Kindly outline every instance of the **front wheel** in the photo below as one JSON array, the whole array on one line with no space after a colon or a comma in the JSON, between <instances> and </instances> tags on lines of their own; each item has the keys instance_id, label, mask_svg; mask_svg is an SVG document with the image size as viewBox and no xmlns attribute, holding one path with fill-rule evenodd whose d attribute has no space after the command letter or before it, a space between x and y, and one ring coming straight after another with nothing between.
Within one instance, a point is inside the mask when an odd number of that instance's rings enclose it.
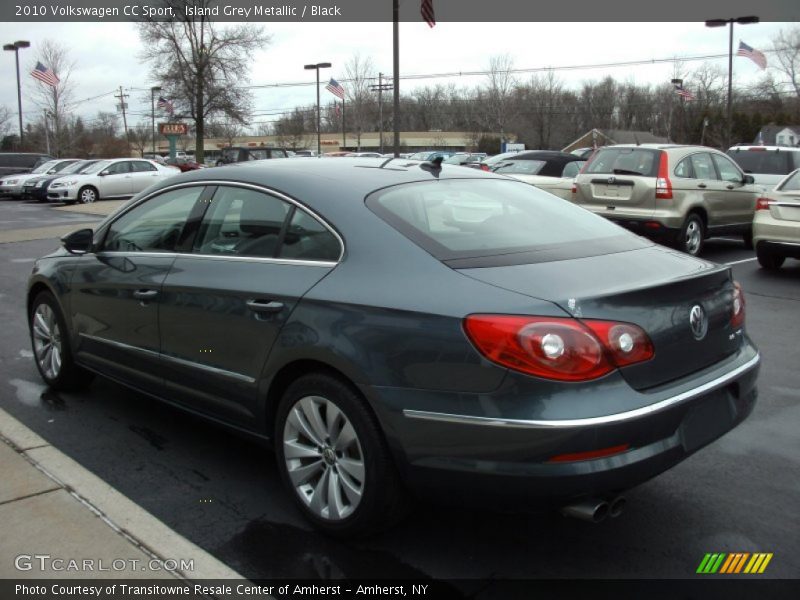
<instances>
[{"instance_id":1,"label":"front wheel","mask_svg":"<svg viewBox=\"0 0 800 600\"><path fill-rule=\"evenodd\" d=\"M278 409L275 436L278 464L283 480L306 518L325 533L342 537L362 536L377 532L394 524L401 514L405 497L396 470L376 419L359 395L339 379L321 373L303 376L287 388Z\"/></svg>"},{"instance_id":2,"label":"front wheel","mask_svg":"<svg viewBox=\"0 0 800 600\"><path fill-rule=\"evenodd\" d=\"M680 231L677 242L677 248L683 252L693 256L698 256L703 246L705 230L703 221L699 215L692 213L686 219Z\"/></svg>"},{"instance_id":3,"label":"front wheel","mask_svg":"<svg viewBox=\"0 0 800 600\"><path fill-rule=\"evenodd\" d=\"M89 384L94 375L75 364L69 342L68 330L55 297L49 292L40 292L34 300L29 319L32 344L36 366L42 378L48 386L56 390L76 390Z\"/></svg>"},{"instance_id":4,"label":"front wheel","mask_svg":"<svg viewBox=\"0 0 800 600\"><path fill-rule=\"evenodd\" d=\"M97 202L98 198L98 192L93 188L88 186L83 188L79 192L78 197L80 202L84 204Z\"/></svg>"}]
</instances>

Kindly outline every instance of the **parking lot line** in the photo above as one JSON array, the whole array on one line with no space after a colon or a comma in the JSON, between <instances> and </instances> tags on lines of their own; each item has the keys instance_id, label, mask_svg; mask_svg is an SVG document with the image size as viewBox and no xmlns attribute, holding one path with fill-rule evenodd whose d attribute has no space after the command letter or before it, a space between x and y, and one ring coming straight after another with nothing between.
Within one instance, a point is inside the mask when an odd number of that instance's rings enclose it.
<instances>
[{"instance_id":1,"label":"parking lot line","mask_svg":"<svg viewBox=\"0 0 800 600\"><path fill-rule=\"evenodd\" d=\"M751 258L741 260L724 263L725 264L730 266L733 265L749 262L757 260L756 256Z\"/></svg>"}]
</instances>

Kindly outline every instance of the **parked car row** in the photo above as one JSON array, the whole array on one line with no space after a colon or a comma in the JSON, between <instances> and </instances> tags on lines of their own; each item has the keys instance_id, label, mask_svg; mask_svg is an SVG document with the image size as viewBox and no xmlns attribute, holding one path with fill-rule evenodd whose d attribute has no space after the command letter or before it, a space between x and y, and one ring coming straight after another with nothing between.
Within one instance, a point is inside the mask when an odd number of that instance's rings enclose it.
<instances>
[{"instance_id":1,"label":"parked car row","mask_svg":"<svg viewBox=\"0 0 800 600\"><path fill-rule=\"evenodd\" d=\"M98 200L130 197L142 191L158 181L175 175L181 171L177 166L162 165L152 160L119 158L120 159L91 159L85 160L70 158L51 160L40 165L29 173L9 175L0 179L0 194L17 199L31 198L41 202L52 200L67 203L90 203Z\"/></svg>"}]
</instances>

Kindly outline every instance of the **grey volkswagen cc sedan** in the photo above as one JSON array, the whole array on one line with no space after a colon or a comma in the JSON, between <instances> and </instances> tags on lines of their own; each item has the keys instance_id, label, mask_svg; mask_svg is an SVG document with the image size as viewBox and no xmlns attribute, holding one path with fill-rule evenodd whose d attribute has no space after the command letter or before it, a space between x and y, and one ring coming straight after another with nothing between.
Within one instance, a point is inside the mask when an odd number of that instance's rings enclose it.
<instances>
[{"instance_id":1,"label":"grey volkswagen cc sedan","mask_svg":"<svg viewBox=\"0 0 800 600\"><path fill-rule=\"evenodd\" d=\"M621 511L621 492L668 469L739 424L755 406L759 353L744 331L744 295L727 268L653 244L596 215L524 183L490 173L409 160L356 158L333 161L261 161L186 173L151 187L92 230L84 229L63 238L63 248L36 261L29 284L27 305L35 362L45 382L55 389L76 390L99 374L180 407L272 442L283 480L302 513L320 529L336 535L362 535L389 526L404 512L409 492L472 500L487 497L524 504L543 498L575 516L596 520Z\"/></svg>"}]
</instances>

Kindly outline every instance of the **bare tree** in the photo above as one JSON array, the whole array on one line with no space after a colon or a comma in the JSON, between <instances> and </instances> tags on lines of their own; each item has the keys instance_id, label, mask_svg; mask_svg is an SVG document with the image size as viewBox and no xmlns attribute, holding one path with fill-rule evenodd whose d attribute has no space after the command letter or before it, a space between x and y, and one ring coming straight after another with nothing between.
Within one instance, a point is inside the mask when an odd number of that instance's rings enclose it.
<instances>
[{"instance_id":1,"label":"bare tree","mask_svg":"<svg viewBox=\"0 0 800 600\"><path fill-rule=\"evenodd\" d=\"M3 106L0 109L0 139L4 138L9 132L11 128L11 116L10 112L7 107Z\"/></svg>"},{"instance_id":2,"label":"bare tree","mask_svg":"<svg viewBox=\"0 0 800 600\"><path fill-rule=\"evenodd\" d=\"M193 5L201 9L202 16L185 16L185 0L163 0L163 4L173 8L173 13L182 16L166 22L147 21L139 24L139 33L145 49L141 57L151 62L153 78L162 84L165 94L174 99L178 111L186 114L195 122L196 160L202 163L204 159L205 122L208 117L221 114L245 124L250 109L252 94L242 86L249 80L246 74L252 53L270 44L270 37L259 27L246 24L228 24L222 26L209 20L205 13L217 4L217 0L194 0Z\"/></svg>"},{"instance_id":3,"label":"bare tree","mask_svg":"<svg viewBox=\"0 0 800 600\"><path fill-rule=\"evenodd\" d=\"M773 52L777 62L775 66L770 65L771 69L775 70L782 76L783 82L791 87L798 98L800 98L800 26L795 26L787 30L781 30L774 42L773 48Z\"/></svg>"},{"instance_id":4,"label":"bare tree","mask_svg":"<svg viewBox=\"0 0 800 600\"><path fill-rule=\"evenodd\" d=\"M489 65L489 72L487 76L487 105L489 120L487 124L490 132L498 127L502 138L504 135L504 129L512 115L512 102L516 81L512 72L513 68L513 60L509 54L490 56Z\"/></svg>"},{"instance_id":5,"label":"bare tree","mask_svg":"<svg viewBox=\"0 0 800 600\"><path fill-rule=\"evenodd\" d=\"M55 74L59 81L55 86L51 86L37 79L31 82L33 102L42 112L42 118L49 118L53 130L49 132L51 152L54 156L60 156L69 144L67 123L70 106L70 101L74 87L71 81L71 73L75 63L69 59L69 50L58 42L51 40L46 40L38 46L35 60L41 63Z\"/></svg>"},{"instance_id":6,"label":"bare tree","mask_svg":"<svg viewBox=\"0 0 800 600\"><path fill-rule=\"evenodd\" d=\"M236 139L245 135L245 129L241 123L229 117L225 117L218 120L212 121L207 124L206 135L209 137L222 138L229 146L233 146Z\"/></svg>"},{"instance_id":7,"label":"bare tree","mask_svg":"<svg viewBox=\"0 0 800 600\"><path fill-rule=\"evenodd\" d=\"M144 152L150 147L152 134L151 123L148 121L141 121L134 126L129 128L129 136L131 148L141 156L144 156Z\"/></svg>"},{"instance_id":8,"label":"bare tree","mask_svg":"<svg viewBox=\"0 0 800 600\"><path fill-rule=\"evenodd\" d=\"M376 79L375 69L370 57L362 57L357 52L346 65L346 71L347 77L350 81L344 86L346 99L345 116L348 127L352 126L357 138L357 149L360 150L361 134L369 127L369 123L372 123L371 116L375 102L374 95L369 87Z\"/></svg>"}]
</instances>

